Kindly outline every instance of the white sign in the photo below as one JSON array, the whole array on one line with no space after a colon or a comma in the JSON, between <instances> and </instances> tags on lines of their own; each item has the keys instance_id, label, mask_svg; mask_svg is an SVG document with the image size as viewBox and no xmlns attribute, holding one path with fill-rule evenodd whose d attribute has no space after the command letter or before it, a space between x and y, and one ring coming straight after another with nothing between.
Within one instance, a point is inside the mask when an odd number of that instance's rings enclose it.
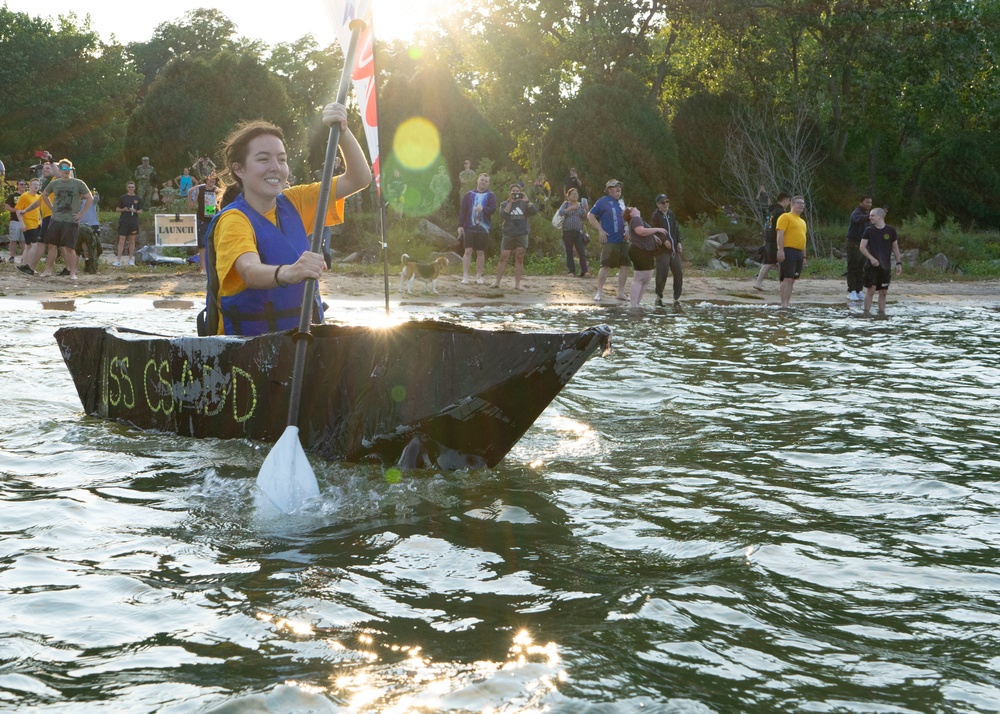
<instances>
[{"instance_id":1,"label":"white sign","mask_svg":"<svg viewBox=\"0 0 1000 714\"><path fill-rule=\"evenodd\" d=\"M155 214L154 218L155 226L155 240L157 245L162 246L197 247L197 224L195 214Z\"/></svg>"}]
</instances>

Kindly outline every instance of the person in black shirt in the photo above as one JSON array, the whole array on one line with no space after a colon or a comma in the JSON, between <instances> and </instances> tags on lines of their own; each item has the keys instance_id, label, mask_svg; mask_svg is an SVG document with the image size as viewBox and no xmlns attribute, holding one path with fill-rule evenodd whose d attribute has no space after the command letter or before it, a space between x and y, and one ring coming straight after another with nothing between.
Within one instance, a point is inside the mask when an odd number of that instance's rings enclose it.
<instances>
[{"instance_id":1,"label":"person in black shirt","mask_svg":"<svg viewBox=\"0 0 1000 714\"><path fill-rule=\"evenodd\" d=\"M872 207L872 196L865 195L860 198L859 204L851 214L847 233L845 250L847 258L847 276L848 297L850 301L861 300L864 286L863 275L865 263L865 257L860 253L859 246L863 234L870 222L869 213Z\"/></svg>"},{"instance_id":2,"label":"person in black shirt","mask_svg":"<svg viewBox=\"0 0 1000 714\"><path fill-rule=\"evenodd\" d=\"M127 193L120 196L115 209L119 216L118 243L115 260L112 266L119 267L124 264L124 251L126 239L129 239L129 265L135 265L135 250L136 240L139 230L139 215L144 207L142 200L136 193L136 183L129 180L126 185Z\"/></svg>"},{"instance_id":3,"label":"person in black shirt","mask_svg":"<svg viewBox=\"0 0 1000 714\"><path fill-rule=\"evenodd\" d=\"M769 208L764 231L763 260L759 273L753 287L757 290L763 291L763 281L771 269L777 266L777 221L780 216L789 210L791 195L781 191L776 198L776 202Z\"/></svg>"},{"instance_id":4,"label":"person in black shirt","mask_svg":"<svg viewBox=\"0 0 1000 714\"><path fill-rule=\"evenodd\" d=\"M659 194L655 200L657 209L651 216L650 225L655 228L664 228L667 232L667 239L658 246L654 252L656 273L655 278L656 306L662 306L664 289L668 273L673 273L673 302L678 302L681 295L683 282L682 265L682 250L680 231L674 214L670 209L670 199L664 194Z\"/></svg>"},{"instance_id":5,"label":"person in black shirt","mask_svg":"<svg viewBox=\"0 0 1000 714\"><path fill-rule=\"evenodd\" d=\"M875 291L878 291L878 310L880 315L884 315L887 293L892 274L891 261L895 261L896 275L900 275L902 271L901 254L895 228L885 223L885 209L875 208L870 211L870 223L863 233L859 246L859 251L867 261L864 265L863 282L866 288L864 299L864 313L869 315Z\"/></svg>"}]
</instances>

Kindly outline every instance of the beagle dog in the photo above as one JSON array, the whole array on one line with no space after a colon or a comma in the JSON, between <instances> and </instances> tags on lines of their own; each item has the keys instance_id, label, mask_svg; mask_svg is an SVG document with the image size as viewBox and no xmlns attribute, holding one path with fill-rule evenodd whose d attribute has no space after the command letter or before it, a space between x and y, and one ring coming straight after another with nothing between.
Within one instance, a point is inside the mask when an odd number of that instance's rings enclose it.
<instances>
[{"instance_id":1,"label":"beagle dog","mask_svg":"<svg viewBox=\"0 0 1000 714\"><path fill-rule=\"evenodd\" d=\"M403 293L404 285L407 284L407 292L412 295L412 286L415 279L420 278L425 283L425 292L430 288L433 293L438 294L436 284L439 276L449 265L448 257L442 256L429 263L419 263L411 260L407 254L403 254L401 258L402 267L400 283L398 292Z\"/></svg>"}]
</instances>

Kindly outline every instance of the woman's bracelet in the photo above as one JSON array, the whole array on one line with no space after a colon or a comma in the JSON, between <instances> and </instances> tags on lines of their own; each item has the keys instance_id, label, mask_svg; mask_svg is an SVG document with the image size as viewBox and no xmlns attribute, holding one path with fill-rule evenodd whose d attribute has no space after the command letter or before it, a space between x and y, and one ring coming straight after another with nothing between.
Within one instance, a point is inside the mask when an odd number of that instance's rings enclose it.
<instances>
[{"instance_id":1,"label":"woman's bracelet","mask_svg":"<svg viewBox=\"0 0 1000 714\"><path fill-rule=\"evenodd\" d=\"M276 286L281 288L285 288L290 285L287 283L282 283L279 278L279 272L282 267L286 267L283 265L278 265L275 270L274 275L274 281Z\"/></svg>"}]
</instances>

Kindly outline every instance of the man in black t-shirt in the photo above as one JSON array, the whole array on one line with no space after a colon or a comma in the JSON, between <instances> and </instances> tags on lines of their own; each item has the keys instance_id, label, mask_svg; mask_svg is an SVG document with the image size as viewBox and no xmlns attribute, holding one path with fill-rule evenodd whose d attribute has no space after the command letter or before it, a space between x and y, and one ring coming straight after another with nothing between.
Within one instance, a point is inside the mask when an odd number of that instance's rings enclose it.
<instances>
[{"instance_id":1,"label":"man in black t-shirt","mask_svg":"<svg viewBox=\"0 0 1000 714\"><path fill-rule=\"evenodd\" d=\"M886 297L892 274L891 262L894 258L897 276L902 273L902 264L896 229L884 223L885 211L881 208L875 208L870 211L870 225L865 229L860 242L859 250L866 260L863 277L866 292L864 298L864 313L869 315L875 291L879 293L878 304L879 314L885 314Z\"/></svg>"},{"instance_id":2,"label":"man in black t-shirt","mask_svg":"<svg viewBox=\"0 0 1000 714\"><path fill-rule=\"evenodd\" d=\"M789 210L791 199L791 195L781 191L776 198L776 202L770 206L764 228L763 261L758 275L753 287L757 290L763 291L763 281L771 269L777 266L777 231L776 227L778 218Z\"/></svg>"},{"instance_id":3,"label":"man in black t-shirt","mask_svg":"<svg viewBox=\"0 0 1000 714\"><path fill-rule=\"evenodd\" d=\"M124 251L127 238L130 246L128 264L135 266L135 250L136 240L139 230L139 215L144 207L142 200L136 193L136 184L133 180L126 183L127 193L120 196L115 209L119 215L118 242L114 267L120 267L125 263Z\"/></svg>"}]
</instances>

